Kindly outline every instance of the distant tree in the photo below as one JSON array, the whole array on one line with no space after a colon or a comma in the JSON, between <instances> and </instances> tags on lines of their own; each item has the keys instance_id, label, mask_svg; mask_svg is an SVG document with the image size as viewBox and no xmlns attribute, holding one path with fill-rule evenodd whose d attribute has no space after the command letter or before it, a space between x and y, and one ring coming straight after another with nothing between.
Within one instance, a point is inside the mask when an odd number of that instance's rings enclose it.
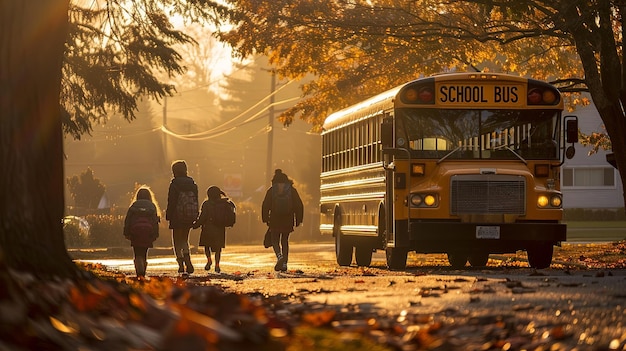
<instances>
[{"instance_id":1,"label":"distant tree","mask_svg":"<svg viewBox=\"0 0 626 351\"><path fill-rule=\"evenodd\" d=\"M95 178L92 169L87 167L87 170L77 176L75 175L67 179L67 183L70 194L74 200L76 206L84 209L91 210L97 209L100 201L105 192L106 189L99 179Z\"/></svg>"},{"instance_id":2,"label":"distant tree","mask_svg":"<svg viewBox=\"0 0 626 351\"><path fill-rule=\"evenodd\" d=\"M175 92L175 87L167 79L182 74L188 70L182 64L184 57L175 49L186 44L198 44L193 37L175 28L171 21L173 17L181 17L189 21L214 22L219 15L220 6L211 7L203 1L191 1L165 0L150 2L144 1L109 0L89 2L89 7L81 7L75 4L70 4L69 19L69 28L64 59L61 99L63 110L64 131L76 138L91 131L93 123L102 121L111 112L119 113L128 121L135 119L138 98L148 98L160 99Z\"/></svg>"},{"instance_id":3,"label":"distant tree","mask_svg":"<svg viewBox=\"0 0 626 351\"><path fill-rule=\"evenodd\" d=\"M254 0L226 0L238 13L229 19L235 24L220 34L221 39L231 44L241 58L260 53L267 54L280 75L293 78L312 73L318 78L302 86L305 99L280 116L287 125L297 116L320 127L328 112L342 107L405 81L433 73L450 70L493 70L513 72L551 81L565 92L588 91L604 123L614 151L618 169L626 170L626 116L626 74L622 43L626 2L618 0L595 1L581 0L475 0L457 1L425 0L410 1L382 0L326 1L294 0L278 0L266 3ZM626 171L620 172L622 183L626 184Z\"/></svg>"},{"instance_id":4,"label":"distant tree","mask_svg":"<svg viewBox=\"0 0 626 351\"><path fill-rule=\"evenodd\" d=\"M39 276L75 276L78 271L65 249L62 221L64 210L63 130L77 137L83 132L89 132L92 121L105 118L104 107L117 111L129 119L133 118L135 102L146 95L156 97L171 91L170 87L155 79L151 72L162 69L173 74L180 72L176 64L179 57L170 47L173 42L189 40L183 33L174 31L167 20L176 15L189 20L210 20L226 8L211 2L196 0L127 1L109 0L104 8L79 10L67 0L30 0L26 1L0 1L0 134L0 187L2 191L0 202L0 266L33 273ZM88 4L101 4L97 1Z\"/></svg>"}]
</instances>

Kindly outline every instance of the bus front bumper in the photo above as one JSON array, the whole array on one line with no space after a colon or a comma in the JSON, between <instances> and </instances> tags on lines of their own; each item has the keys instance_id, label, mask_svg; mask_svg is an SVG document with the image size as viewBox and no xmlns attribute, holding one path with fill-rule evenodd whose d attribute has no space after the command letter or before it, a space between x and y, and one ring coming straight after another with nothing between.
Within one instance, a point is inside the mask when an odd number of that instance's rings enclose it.
<instances>
[{"instance_id":1,"label":"bus front bumper","mask_svg":"<svg viewBox=\"0 0 626 351\"><path fill-rule=\"evenodd\" d=\"M473 247L488 246L494 250L508 251L526 248L530 243L547 243L558 244L566 239L566 225L558 223L532 223L528 222L522 223L472 223L450 222L412 222L408 231L405 221L398 221L396 224L395 247L408 247L419 252L443 252L451 246L464 247L462 246Z\"/></svg>"}]
</instances>

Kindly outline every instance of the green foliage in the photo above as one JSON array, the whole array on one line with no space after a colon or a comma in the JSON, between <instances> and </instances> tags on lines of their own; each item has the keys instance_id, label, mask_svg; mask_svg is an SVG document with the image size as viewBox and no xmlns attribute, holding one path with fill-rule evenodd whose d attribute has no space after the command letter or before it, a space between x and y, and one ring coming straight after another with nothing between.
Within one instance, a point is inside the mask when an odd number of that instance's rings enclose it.
<instances>
[{"instance_id":1,"label":"green foliage","mask_svg":"<svg viewBox=\"0 0 626 351\"><path fill-rule=\"evenodd\" d=\"M89 232L83 229L78 221L68 221L70 220L64 222L63 228L64 232L65 244L67 248L81 248L89 246Z\"/></svg>"},{"instance_id":2,"label":"green foliage","mask_svg":"<svg viewBox=\"0 0 626 351\"><path fill-rule=\"evenodd\" d=\"M123 224L124 218L123 216L103 215L89 215L84 217L90 223L90 232L89 243L91 247L101 248L116 247L122 247L130 245L128 241L123 235Z\"/></svg>"},{"instance_id":3,"label":"green foliage","mask_svg":"<svg viewBox=\"0 0 626 351\"><path fill-rule=\"evenodd\" d=\"M194 38L174 28L172 18L184 18L187 22L214 23L227 9L219 4L203 1L173 1L169 0L143 1L112 0L105 2L89 2L85 8L73 3L69 12L70 28L66 42L61 95L64 131L79 140L82 133L89 133L92 129L92 124L105 121L111 111L117 112L129 121L136 119L137 101L145 97L159 99L176 91L167 79L185 72L186 68L180 64L184 57L173 48L178 44L195 44Z\"/></svg>"},{"instance_id":4,"label":"green foliage","mask_svg":"<svg viewBox=\"0 0 626 351\"><path fill-rule=\"evenodd\" d=\"M77 176L75 175L67 179L67 183L70 194L74 200L75 206L84 210L92 210L97 209L99 203L105 191L105 187L99 179L95 178L92 169L87 167L87 170Z\"/></svg>"},{"instance_id":5,"label":"green foliage","mask_svg":"<svg viewBox=\"0 0 626 351\"><path fill-rule=\"evenodd\" d=\"M82 228L77 220L68 220L64 221L64 227L65 243L67 248L104 248L129 247L130 243L123 235L124 215L88 215L83 218L89 223L89 229ZM171 230L167 228L167 222L161 222L159 229L159 237L154 243L154 247L169 247L172 245Z\"/></svg>"}]
</instances>

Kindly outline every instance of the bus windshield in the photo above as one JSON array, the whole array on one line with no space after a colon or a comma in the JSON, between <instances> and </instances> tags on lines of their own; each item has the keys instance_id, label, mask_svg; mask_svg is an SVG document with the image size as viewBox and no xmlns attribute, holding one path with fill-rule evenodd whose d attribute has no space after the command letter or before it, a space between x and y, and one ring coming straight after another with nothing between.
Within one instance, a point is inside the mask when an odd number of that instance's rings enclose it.
<instances>
[{"instance_id":1,"label":"bus windshield","mask_svg":"<svg viewBox=\"0 0 626 351\"><path fill-rule=\"evenodd\" d=\"M473 110L463 109L459 110L441 109L397 109L396 114L396 147L410 149L413 158L479 159L516 159L521 156L525 159L558 159L560 127L559 111L551 110Z\"/></svg>"}]
</instances>

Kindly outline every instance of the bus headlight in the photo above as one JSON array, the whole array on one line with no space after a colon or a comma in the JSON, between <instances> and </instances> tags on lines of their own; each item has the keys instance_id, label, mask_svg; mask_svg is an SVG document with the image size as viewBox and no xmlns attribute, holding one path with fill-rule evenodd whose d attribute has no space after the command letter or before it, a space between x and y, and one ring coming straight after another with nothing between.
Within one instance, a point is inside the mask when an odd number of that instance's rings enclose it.
<instances>
[{"instance_id":1,"label":"bus headlight","mask_svg":"<svg viewBox=\"0 0 626 351\"><path fill-rule=\"evenodd\" d=\"M430 207L434 205L436 202L436 200L434 196L429 194L424 197L424 203L425 205Z\"/></svg>"},{"instance_id":2,"label":"bus headlight","mask_svg":"<svg viewBox=\"0 0 626 351\"><path fill-rule=\"evenodd\" d=\"M550 204L551 206L556 208L560 208L562 204L562 200L560 195L553 195L550 199Z\"/></svg>"},{"instance_id":3,"label":"bus headlight","mask_svg":"<svg viewBox=\"0 0 626 351\"><path fill-rule=\"evenodd\" d=\"M537 206L540 208L561 208L562 206L562 195L560 194L551 194L549 195L539 195L537 199Z\"/></svg>"},{"instance_id":4,"label":"bus headlight","mask_svg":"<svg viewBox=\"0 0 626 351\"><path fill-rule=\"evenodd\" d=\"M548 197L545 195L540 195L537 200L537 206L541 208L545 208L548 204Z\"/></svg>"}]
</instances>

